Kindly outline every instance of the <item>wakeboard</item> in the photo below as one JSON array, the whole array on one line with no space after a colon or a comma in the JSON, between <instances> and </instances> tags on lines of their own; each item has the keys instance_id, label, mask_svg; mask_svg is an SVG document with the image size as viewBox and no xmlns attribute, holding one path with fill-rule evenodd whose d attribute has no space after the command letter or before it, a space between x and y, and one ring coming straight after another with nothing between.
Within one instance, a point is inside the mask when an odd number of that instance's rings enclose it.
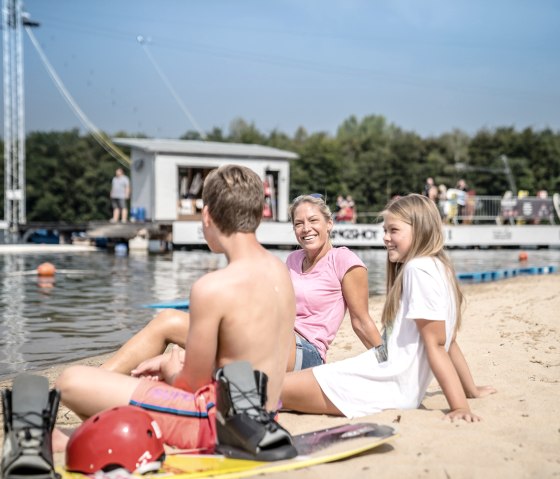
<instances>
[{"instance_id":1,"label":"wakeboard","mask_svg":"<svg viewBox=\"0 0 560 479\"><path fill-rule=\"evenodd\" d=\"M70 472L61 467L57 468L57 472L61 474L61 479L83 479L90 477L97 479L122 479L142 477L146 479L188 479L212 477L218 477L222 479L237 479L294 470L346 459L370 451L395 438L397 434L392 427L370 423L355 423L328 428L292 436L298 453L295 458L283 461L267 462L229 458L219 455L175 454L169 454L165 460L162 469L155 473L137 476L121 469L89 476Z\"/></svg>"},{"instance_id":2,"label":"wakeboard","mask_svg":"<svg viewBox=\"0 0 560 479\"><path fill-rule=\"evenodd\" d=\"M154 303L142 305L143 308L158 309L165 309L170 308L182 310L189 310L190 301L187 299L178 299L176 300L171 300L163 302Z\"/></svg>"}]
</instances>

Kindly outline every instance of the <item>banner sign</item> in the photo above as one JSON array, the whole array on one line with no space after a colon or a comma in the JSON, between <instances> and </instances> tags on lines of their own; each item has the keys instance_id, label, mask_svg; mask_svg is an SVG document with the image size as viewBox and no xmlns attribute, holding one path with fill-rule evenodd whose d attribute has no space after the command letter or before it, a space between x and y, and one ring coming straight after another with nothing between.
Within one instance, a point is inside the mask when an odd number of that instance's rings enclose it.
<instances>
[{"instance_id":1,"label":"banner sign","mask_svg":"<svg viewBox=\"0 0 560 479\"><path fill-rule=\"evenodd\" d=\"M506 219L510 218L515 219L536 220L547 219L549 220L553 217L554 211L553 203L551 198L538 198L533 197L529 198L519 198L501 199L502 216Z\"/></svg>"}]
</instances>

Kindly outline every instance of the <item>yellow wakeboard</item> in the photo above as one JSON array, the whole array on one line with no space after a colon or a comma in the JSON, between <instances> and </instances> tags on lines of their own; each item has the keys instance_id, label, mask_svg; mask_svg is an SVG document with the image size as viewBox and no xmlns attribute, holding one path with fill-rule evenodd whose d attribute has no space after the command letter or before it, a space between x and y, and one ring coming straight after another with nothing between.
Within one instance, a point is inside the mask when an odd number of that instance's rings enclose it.
<instances>
[{"instance_id":1,"label":"yellow wakeboard","mask_svg":"<svg viewBox=\"0 0 560 479\"><path fill-rule=\"evenodd\" d=\"M397 434L392 427L368 423L344 424L344 425L293 436L294 443L299 455L292 459L281 461L267 462L230 458L219 455L173 454L167 456L162 467L158 472L141 475L130 474L122 469L105 473L99 472L95 475L88 476L78 473L70 472L61 467L57 468L57 472L61 474L61 479L84 479L89 476L98 479L121 479L141 477L145 479L188 479L212 477L223 479L235 479L299 469L350 458L374 449L395 438Z\"/></svg>"}]
</instances>

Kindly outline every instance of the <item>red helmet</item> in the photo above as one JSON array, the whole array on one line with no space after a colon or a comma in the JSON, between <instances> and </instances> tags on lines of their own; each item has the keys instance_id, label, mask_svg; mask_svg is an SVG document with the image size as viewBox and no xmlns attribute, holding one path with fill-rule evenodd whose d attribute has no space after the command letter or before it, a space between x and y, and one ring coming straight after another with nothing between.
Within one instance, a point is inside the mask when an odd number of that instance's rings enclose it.
<instances>
[{"instance_id":1,"label":"red helmet","mask_svg":"<svg viewBox=\"0 0 560 479\"><path fill-rule=\"evenodd\" d=\"M122 467L131 472L136 471L140 473L158 470L165 457L165 453L160 429L155 420L145 411L140 408L132 406L124 406L106 410L86 420L71 436L66 446L66 467L69 471L73 471L90 474L100 470L106 471Z\"/></svg>"}]
</instances>

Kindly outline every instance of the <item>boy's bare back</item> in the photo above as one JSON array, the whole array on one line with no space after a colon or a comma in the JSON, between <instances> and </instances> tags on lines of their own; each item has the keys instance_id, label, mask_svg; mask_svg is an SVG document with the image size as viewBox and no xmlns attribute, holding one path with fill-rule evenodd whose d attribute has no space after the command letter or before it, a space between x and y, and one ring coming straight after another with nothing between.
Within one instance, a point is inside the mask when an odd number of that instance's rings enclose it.
<instances>
[{"instance_id":1,"label":"boy's bare back","mask_svg":"<svg viewBox=\"0 0 560 479\"><path fill-rule=\"evenodd\" d=\"M187 340L185 363L187 368L207 377L215 368L237 360L249 360L254 368L265 372L269 377L267 406L271 409L276 409L292 341L295 313L295 301L292 283L284 263L256 243L251 249L236 259L232 259L226 268L208 274L195 283L191 291L191 326Z\"/></svg>"},{"instance_id":2,"label":"boy's bare back","mask_svg":"<svg viewBox=\"0 0 560 479\"><path fill-rule=\"evenodd\" d=\"M203 189L202 231L212 252L225 254L229 263L226 268L205 275L192 286L190 298L190 325L186 342L183 367L174 379L174 385L193 392L211 382L213 371L233 361L249 361L253 368L266 373L269 379L267 408L276 409L290 351L295 317L295 300L292 283L286 266L257 241L256 230L262 218L264 202L263 182L258 175L246 167L235 165L225 165L207 174Z\"/></svg>"}]
</instances>

